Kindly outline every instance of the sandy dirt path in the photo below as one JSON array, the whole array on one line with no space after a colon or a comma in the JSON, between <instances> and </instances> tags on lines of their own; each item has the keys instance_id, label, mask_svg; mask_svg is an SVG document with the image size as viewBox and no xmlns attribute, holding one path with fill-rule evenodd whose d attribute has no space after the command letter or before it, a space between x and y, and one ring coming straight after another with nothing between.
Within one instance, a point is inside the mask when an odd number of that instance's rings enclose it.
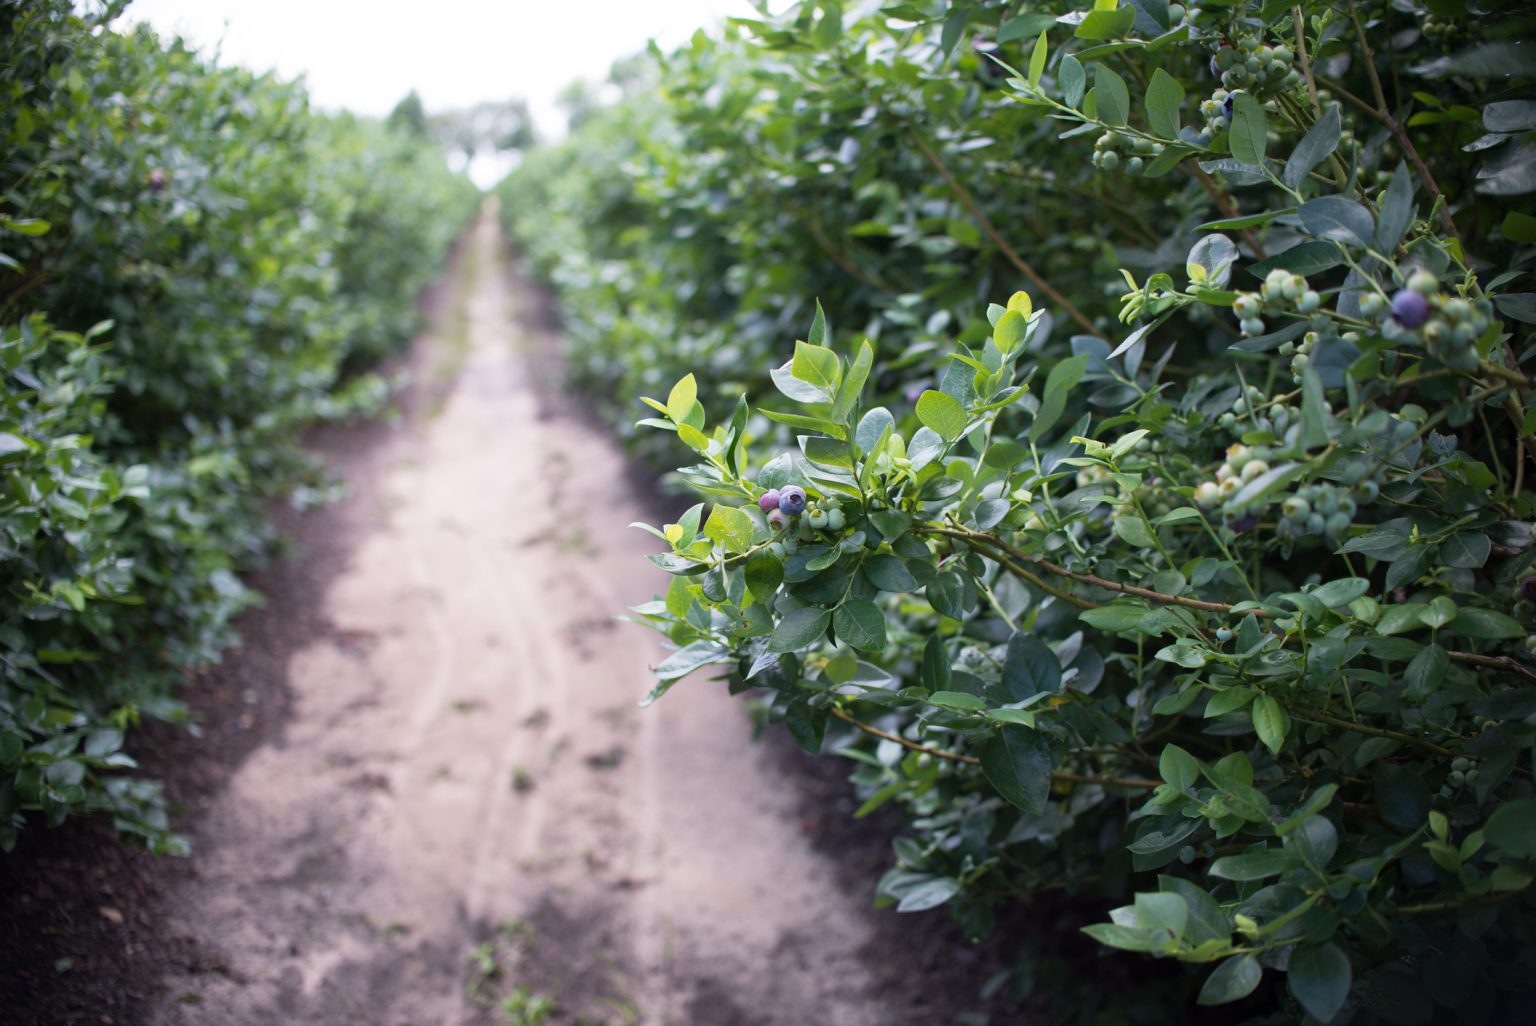
<instances>
[{"instance_id":1,"label":"sandy dirt path","mask_svg":"<svg viewBox=\"0 0 1536 1026\"><path fill-rule=\"evenodd\" d=\"M454 284L457 308L435 330L435 373L448 384L439 407L385 445L347 563L320 598L324 627L287 661L292 714L278 736L254 751L200 825L187 875L168 898L170 928L217 955L213 968L173 973L149 1021L159 1024L440 1024L537 1022L535 996L549 996L559 1010L543 1022L735 1026L891 1024L908 1020L857 955L869 939L868 890L849 894L808 843L768 754L752 745L741 705L701 678L648 711L636 707L660 650L650 633L612 618L658 589L657 575L642 558L652 539L624 525L654 516L627 491L624 463L610 439L551 403L531 352L530 295L509 273L493 217L477 225Z\"/></svg>"}]
</instances>

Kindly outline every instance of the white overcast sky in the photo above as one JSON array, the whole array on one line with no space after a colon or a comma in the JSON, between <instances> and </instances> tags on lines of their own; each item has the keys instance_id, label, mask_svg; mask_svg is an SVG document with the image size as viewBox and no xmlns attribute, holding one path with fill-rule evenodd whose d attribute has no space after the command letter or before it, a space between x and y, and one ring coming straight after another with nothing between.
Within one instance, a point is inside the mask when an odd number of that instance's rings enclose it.
<instances>
[{"instance_id":1,"label":"white overcast sky","mask_svg":"<svg viewBox=\"0 0 1536 1026\"><path fill-rule=\"evenodd\" d=\"M218 48L222 62L306 78L313 99L319 106L381 116L413 88L430 111L468 106L478 101L519 97L530 101L540 132L557 134L564 124L553 99L565 85L580 78L601 82L614 60L642 49L653 36L665 46L683 42L699 28L716 25L728 16L754 16L747 0L334 0L135 0L127 10L127 21L146 21L163 34L181 34L209 54Z\"/></svg>"}]
</instances>

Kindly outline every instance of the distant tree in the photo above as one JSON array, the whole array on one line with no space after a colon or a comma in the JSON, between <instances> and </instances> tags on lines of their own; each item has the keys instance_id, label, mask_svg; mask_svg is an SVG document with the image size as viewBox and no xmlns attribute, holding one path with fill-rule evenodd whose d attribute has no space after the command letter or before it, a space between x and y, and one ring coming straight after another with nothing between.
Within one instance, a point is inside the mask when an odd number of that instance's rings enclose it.
<instances>
[{"instance_id":1,"label":"distant tree","mask_svg":"<svg viewBox=\"0 0 1536 1026\"><path fill-rule=\"evenodd\" d=\"M503 152L528 149L535 143L536 138L527 101L520 99L483 102L468 108L439 112L428 119L431 131L446 147L462 152L469 158L486 149Z\"/></svg>"},{"instance_id":2,"label":"distant tree","mask_svg":"<svg viewBox=\"0 0 1536 1026\"><path fill-rule=\"evenodd\" d=\"M403 130L414 136L425 137L429 134L428 120L424 106L417 91L413 90L398 102L385 120L391 127Z\"/></svg>"}]
</instances>

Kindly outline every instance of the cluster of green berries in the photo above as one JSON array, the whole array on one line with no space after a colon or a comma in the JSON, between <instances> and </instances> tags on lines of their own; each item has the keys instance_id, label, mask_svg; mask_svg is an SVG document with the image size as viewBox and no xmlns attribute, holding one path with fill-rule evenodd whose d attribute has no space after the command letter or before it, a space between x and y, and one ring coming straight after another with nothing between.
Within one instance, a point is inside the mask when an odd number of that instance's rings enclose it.
<instances>
[{"instance_id":1,"label":"cluster of green berries","mask_svg":"<svg viewBox=\"0 0 1536 1026\"><path fill-rule=\"evenodd\" d=\"M1457 757L1452 760L1451 769L1439 793L1442 798L1452 798L1457 790L1475 784L1480 774L1475 760L1465 757Z\"/></svg>"},{"instance_id":2,"label":"cluster of green berries","mask_svg":"<svg viewBox=\"0 0 1536 1026\"><path fill-rule=\"evenodd\" d=\"M1325 536L1334 541L1342 539L1352 523L1358 507L1357 500L1348 488L1333 483L1322 482L1303 486L1281 503L1281 519L1277 522L1276 533L1283 540ZM1374 481L1366 480L1355 489L1365 501L1374 500L1380 489Z\"/></svg>"},{"instance_id":3,"label":"cluster of green berries","mask_svg":"<svg viewBox=\"0 0 1536 1026\"><path fill-rule=\"evenodd\" d=\"M1153 140L1118 131L1110 131L1102 134L1096 141L1091 162L1094 167L1107 171L1123 170L1130 175L1142 175L1146 163L1160 155L1165 149L1163 144Z\"/></svg>"},{"instance_id":4,"label":"cluster of green berries","mask_svg":"<svg viewBox=\"0 0 1536 1026\"><path fill-rule=\"evenodd\" d=\"M1299 86L1301 79L1293 67L1294 55L1291 49L1286 45L1271 46L1262 42L1260 36L1253 34L1243 34L1232 39L1229 45L1223 45L1215 51L1210 61L1211 72L1226 90L1246 89L1261 99L1268 99L1287 89Z\"/></svg>"},{"instance_id":5,"label":"cluster of green berries","mask_svg":"<svg viewBox=\"0 0 1536 1026\"><path fill-rule=\"evenodd\" d=\"M1247 385L1244 393L1234 400L1230 410L1220 414L1216 421L1221 428L1239 434L1244 434L1254 431L1269 431L1278 439L1285 439L1289 430L1299 422L1300 408L1280 403L1271 403L1262 389L1254 385Z\"/></svg>"},{"instance_id":6,"label":"cluster of green berries","mask_svg":"<svg viewBox=\"0 0 1536 1026\"><path fill-rule=\"evenodd\" d=\"M1242 293L1234 300L1233 311L1245 336L1253 337L1265 334L1266 325L1262 315L1269 313L1293 312L1307 316L1316 315L1321 306L1321 298L1303 276L1285 270L1277 269L1270 272L1257 293Z\"/></svg>"},{"instance_id":7,"label":"cluster of green berries","mask_svg":"<svg viewBox=\"0 0 1536 1026\"><path fill-rule=\"evenodd\" d=\"M1214 479L1201 482L1195 489L1193 497L1198 506L1209 509L1222 505L1238 491L1243 484L1267 472L1270 468L1267 458L1268 452L1262 447L1237 443L1228 448L1225 461L1217 468Z\"/></svg>"},{"instance_id":8,"label":"cluster of green berries","mask_svg":"<svg viewBox=\"0 0 1536 1026\"><path fill-rule=\"evenodd\" d=\"M1209 98L1201 102L1199 110L1205 124L1197 134L1197 141L1203 146L1209 144L1213 138L1227 127L1231 120L1236 92L1218 88Z\"/></svg>"},{"instance_id":9,"label":"cluster of green berries","mask_svg":"<svg viewBox=\"0 0 1536 1026\"><path fill-rule=\"evenodd\" d=\"M1448 50L1471 39L1475 33L1477 25L1476 19L1464 18L1442 18L1428 12L1423 18L1420 27L1423 38L1443 50Z\"/></svg>"},{"instance_id":10,"label":"cluster of green berries","mask_svg":"<svg viewBox=\"0 0 1536 1026\"><path fill-rule=\"evenodd\" d=\"M758 500L759 509L765 513L769 527L779 536L770 547L770 551L781 558L796 549L799 543L813 541L817 531L841 532L846 525L846 516L833 500L810 502L804 489L790 484L780 489L768 489Z\"/></svg>"},{"instance_id":11,"label":"cluster of green berries","mask_svg":"<svg viewBox=\"0 0 1536 1026\"><path fill-rule=\"evenodd\" d=\"M1491 323L1491 309L1486 301L1473 302L1460 297L1443 295L1439 290L1439 281L1433 273L1420 269L1409 277L1404 288L1398 289L1390 297L1374 292L1363 297L1360 306L1362 317L1380 322L1396 336L1416 336L1422 339L1428 353L1455 371L1468 372L1475 371L1480 363L1476 343Z\"/></svg>"}]
</instances>

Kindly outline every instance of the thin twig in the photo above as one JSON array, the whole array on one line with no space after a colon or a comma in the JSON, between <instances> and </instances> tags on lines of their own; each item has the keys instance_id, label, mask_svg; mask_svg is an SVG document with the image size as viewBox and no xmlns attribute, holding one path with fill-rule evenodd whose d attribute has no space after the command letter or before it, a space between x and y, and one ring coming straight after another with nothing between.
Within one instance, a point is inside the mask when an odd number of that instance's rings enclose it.
<instances>
[{"instance_id":1,"label":"thin twig","mask_svg":"<svg viewBox=\"0 0 1536 1026\"><path fill-rule=\"evenodd\" d=\"M1453 757L1456 753L1449 749L1430 741L1406 733L1371 727L1338 717L1312 710L1302 711L1292 707L1287 707L1291 715L1299 719L1370 735L1394 740L1426 749L1446 757Z\"/></svg>"},{"instance_id":2,"label":"thin twig","mask_svg":"<svg viewBox=\"0 0 1536 1026\"><path fill-rule=\"evenodd\" d=\"M1038 556L1020 551L996 536L968 530L934 525L918 529L924 532L957 538L973 545L980 544L994 550L993 558L1002 553L1014 558L998 561L1016 574L1021 570L1018 561L1028 561L1051 573L1090 584L1096 587L1149 599L1153 601L1216 613L1231 614L1235 608L1229 604L1158 592L1150 589L1113 582L1093 574L1072 570ZM1536 681L1536 671L1515 659L1505 656L1492 656L1454 650L1446 652L1451 661L1514 673ZM1096 608L1097 604L1046 585L1043 589L1082 608ZM1240 611L1241 615L1253 614L1256 618L1272 618L1278 614L1256 606ZM1021 576L1032 583L1040 581L1039 577L1025 570Z\"/></svg>"},{"instance_id":3,"label":"thin twig","mask_svg":"<svg viewBox=\"0 0 1536 1026\"><path fill-rule=\"evenodd\" d=\"M1310 100L1315 116L1322 118L1322 111L1305 42L1304 21L1300 7L1291 7L1296 44L1296 55L1300 63Z\"/></svg>"},{"instance_id":4,"label":"thin twig","mask_svg":"<svg viewBox=\"0 0 1536 1026\"><path fill-rule=\"evenodd\" d=\"M959 201L1012 265L1023 274L1053 302L1060 306L1088 332L1102 339L1106 338L1088 317L1040 275L1007 241L998 231L971 193L954 175L921 133L914 129L908 129L911 136L930 163L945 181Z\"/></svg>"},{"instance_id":5,"label":"thin twig","mask_svg":"<svg viewBox=\"0 0 1536 1026\"><path fill-rule=\"evenodd\" d=\"M976 757L947 751L920 744L871 726L844 712L836 706L830 706L829 711L836 718L847 724L881 739L891 741L911 750L936 757L972 765L980 765L980 760ZM1161 781L1138 778L1128 778L1079 774L1067 771L1052 771L1051 779L1067 782L1154 789L1161 786Z\"/></svg>"}]
</instances>

